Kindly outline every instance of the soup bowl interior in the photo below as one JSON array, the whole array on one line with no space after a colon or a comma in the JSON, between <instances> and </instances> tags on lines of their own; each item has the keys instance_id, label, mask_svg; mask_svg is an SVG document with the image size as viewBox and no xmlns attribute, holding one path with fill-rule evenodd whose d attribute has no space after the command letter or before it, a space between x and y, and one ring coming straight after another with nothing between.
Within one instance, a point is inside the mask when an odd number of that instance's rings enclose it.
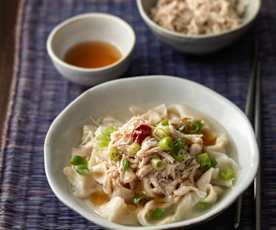
<instances>
[{"instance_id":1,"label":"soup bowl interior","mask_svg":"<svg viewBox=\"0 0 276 230\"><path fill-rule=\"evenodd\" d=\"M50 128L47 135L44 148L45 168L46 173L50 186L58 198L66 205L87 219L107 228L124 230L139 229L160 229L160 226L126 226L112 223L99 216L83 201L73 196L71 187L63 173L63 168L67 165L70 158L71 149L79 144L81 133L81 127L88 122L90 117L98 118L107 115L111 115L119 119L125 119L131 116L127 109L134 105L149 108L161 104L185 104L212 118L224 127L234 144L237 152L237 158L240 168L235 184L231 190L215 205L209 210L201 215L194 218L170 224L162 225L162 229L174 228L193 225L201 222L213 217L225 209L247 188L254 178L259 163L258 151L253 131L249 122L245 115L231 102L213 91L199 84L186 80L178 78L166 76L144 76L111 81L90 89L80 96L74 101L55 119Z\"/></svg>"}]
</instances>

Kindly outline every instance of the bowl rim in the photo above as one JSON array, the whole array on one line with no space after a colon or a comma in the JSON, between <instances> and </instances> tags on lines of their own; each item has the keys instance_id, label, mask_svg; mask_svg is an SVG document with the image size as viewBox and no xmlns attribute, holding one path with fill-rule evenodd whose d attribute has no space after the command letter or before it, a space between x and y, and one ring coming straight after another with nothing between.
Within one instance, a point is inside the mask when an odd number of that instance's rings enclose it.
<instances>
[{"instance_id":1,"label":"bowl rim","mask_svg":"<svg viewBox=\"0 0 276 230\"><path fill-rule=\"evenodd\" d=\"M64 204L88 220L93 222L98 225L117 230L150 230L169 229L173 228L194 226L207 221L215 217L226 209L246 190L253 180L257 172L259 164L259 151L254 132L249 120L243 112L236 105L226 98L213 90L199 83L187 79L166 75L142 75L144 76L139 76L120 79L113 80L100 84L85 91L68 105L66 107L53 121L47 133L44 144L44 166L47 179L52 190L58 199ZM72 204L68 204L66 200L58 190L50 175L51 171L48 147L56 127L60 121L73 106L78 103L78 101L85 97L92 91L102 88L109 87L120 82L135 81L139 80L144 81L153 79L158 81L163 80L174 80L186 82L186 84L191 84L201 89L206 91L213 96L221 100L236 111L247 124L249 130L250 138L252 142L252 150L254 154L254 163L250 174L248 180L238 186L235 186L236 190L225 200L224 204L220 207L215 208L199 216L189 219L171 223L162 225L150 226L131 226L114 223L107 220L99 216L92 217L85 211L80 210Z\"/></svg>"},{"instance_id":2,"label":"bowl rim","mask_svg":"<svg viewBox=\"0 0 276 230\"><path fill-rule=\"evenodd\" d=\"M232 34L236 32L249 25L255 20L259 13L261 8L261 4L262 0L257 0L258 2L257 1L258 6L256 11L252 17L249 21L245 23L241 23L238 27L222 32L212 34L194 35L186 35L179 32L177 32L171 31L159 25L151 19L147 13L146 13L144 8L142 5L142 1L144 0L136 0L138 10L141 16L144 20L148 26L157 29L159 33L160 32L179 38L193 39L200 40L208 38L215 38L223 35L227 35ZM249 0L250 3L251 0Z\"/></svg>"},{"instance_id":3,"label":"bowl rim","mask_svg":"<svg viewBox=\"0 0 276 230\"><path fill-rule=\"evenodd\" d=\"M109 14L110 13L91 12L93 13L89 13L79 14L75 16L69 18L61 22L54 27L49 34L47 39L46 46L48 54L53 61L58 63L58 64L70 69L73 70L87 73L88 72L97 72L111 69L115 66L119 65L126 60L130 56L134 49L136 42L136 35L134 30L130 24L121 18L115 15ZM81 20L93 19L95 18L106 18L110 19L114 21L120 26L121 26L125 27L132 38L130 41L131 43L129 50L117 61L113 64L102 67L94 68L87 68L75 66L67 63L57 56L52 46L53 41L57 33L59 33L64 27L69 26L73 22Z\"/></svg>"}]
</instances>

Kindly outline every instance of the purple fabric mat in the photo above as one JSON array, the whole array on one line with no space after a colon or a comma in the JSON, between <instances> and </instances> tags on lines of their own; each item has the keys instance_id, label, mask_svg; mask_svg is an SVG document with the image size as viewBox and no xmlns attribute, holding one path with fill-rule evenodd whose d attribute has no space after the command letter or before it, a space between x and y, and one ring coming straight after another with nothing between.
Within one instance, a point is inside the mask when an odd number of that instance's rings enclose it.
<instances>
[{"instance_id":1,"label":"purple fabric mat","mask_svg":"<svg viewBox=\"0 0 276 230\"><path fill-rule=\"evenodd\" d=\"M263 144L261 153L263 161L263 229L276 229L276 154L276 93L276 4L275 0L265 0L259 17L256 24L256 30L248 32L243 38L224 51L204 57L193 57L180 54L158 41L150 32L140 18L134 0L84 0L80 1L66 0L51 1L41 0L27 0L21 3L21 13L18 26L15 74L16 81L13 90L12 102L7 121L6 138L0 156L0 229L102 229L83 218L58 201L49 187L45 175L43 161L43 143L48 127L59 112L86 88L68 82L60 77L51 63L47 55L45 45L48 34L55 25L67 18L81 13L98 11L111 13L120 16L133 26L137 35L137 44L133 62L126 76L153 74L163 74L174 75L193 80L209 87L225 96L242 108L244 107L247 87L250 71L250 64L251 42L255 35L259 42L263 81ZM232 208L209 223L194 229L232 229ZM249 230L253 228L253 208L249 197L250 191L247 191L245 196L241 230Z\"/></svg>"}]
</instances>

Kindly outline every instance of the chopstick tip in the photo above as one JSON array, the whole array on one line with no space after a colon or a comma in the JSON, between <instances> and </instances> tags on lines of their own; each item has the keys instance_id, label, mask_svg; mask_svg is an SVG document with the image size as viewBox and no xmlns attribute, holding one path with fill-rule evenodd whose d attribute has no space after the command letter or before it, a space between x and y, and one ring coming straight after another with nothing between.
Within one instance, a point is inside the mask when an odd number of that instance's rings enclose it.
<instances>
[{"instance_id":1,"label":"chopstick tip","mask_svg":"<svg viewBox=\"0 0 276 230\"><path fill-rule=\"evenodd\" d=\"M238 223L237 221L234 225L234 229L238 229L240 225L239 221Z\"/></svg>"}]
</instances>

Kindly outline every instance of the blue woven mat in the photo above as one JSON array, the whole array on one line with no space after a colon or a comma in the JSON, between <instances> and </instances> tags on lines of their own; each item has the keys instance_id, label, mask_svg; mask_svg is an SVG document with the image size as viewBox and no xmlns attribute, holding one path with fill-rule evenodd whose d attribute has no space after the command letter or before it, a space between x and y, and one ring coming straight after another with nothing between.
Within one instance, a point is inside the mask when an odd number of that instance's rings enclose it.
<instances>
[{"instance_id":1,"label":"blue woven mat","mask_svg":"<svg viewBox=\"0 0 276 230\"><path fill-rule=\"evenodd\" d=\"M15 68L15 82L10 110L7 121L6 137L0 157L0 229L102 229L72 211L56 199L47 182L43 164L43 143L48 127L58 113L85 89L69 82L60 77L51 63L47 55L45 45L48 34L55 25L67 18L81 13L98 11L111 13L120 16L133 26L137 35L137 45L133 62L126 76L153 74L166 74L184 77L201 83L215 90L228 98L242 108L244 107L250 68L251 39L256 36L259 42L262 65L263 87L263 125L264 129L262 154L263 164L263 206L262 213L264 229L276 229L276 182L275 178L276 166L276 93L276 0L263 0L263 8L257 21L255 33L251 31L239 41L224 51L205 57L193 57L180 54L158 41L150 32L140 18L134 0L84 0L80 1L66 0L51 1L41 0L28 0L21 3L21 11L17 34L17 60ZM194 229L232 229L232 208L209 223ZM242 219L242 230L249 230L253 228L253 207L247 190L245 197Z\"/></svg>"}]
</instances>

